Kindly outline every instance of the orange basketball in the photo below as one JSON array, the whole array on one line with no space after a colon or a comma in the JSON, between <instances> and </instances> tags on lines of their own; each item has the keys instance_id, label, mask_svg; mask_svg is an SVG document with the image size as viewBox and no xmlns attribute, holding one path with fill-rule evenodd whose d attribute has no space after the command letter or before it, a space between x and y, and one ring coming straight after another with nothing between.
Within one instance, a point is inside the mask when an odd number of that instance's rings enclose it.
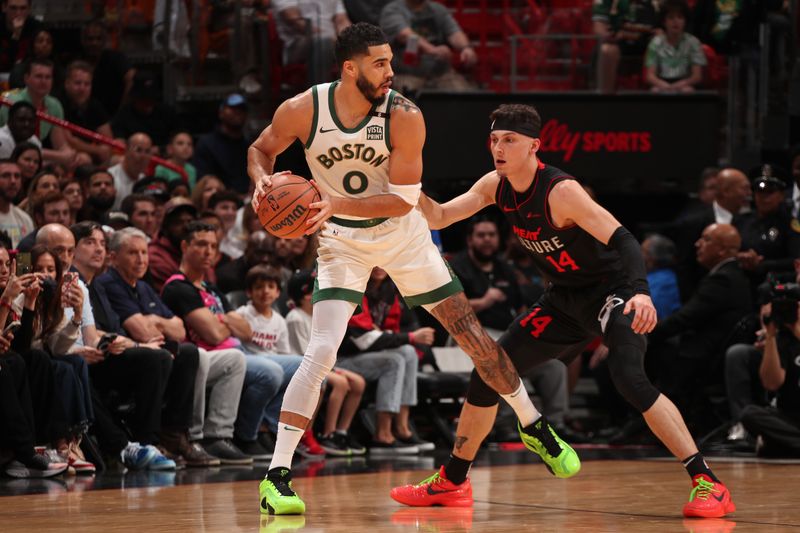
<instances>
[{"instance_id":1,"label":"orange basketball","mask_svg":"<svg viewBox=\"0 0 800 533\"><path fill-rule=\"evenodd\" d=\"M303 236L307 228L306 221L312 213L309 204L320 200L319 192L309 181L302 177L290 174L275 176L272 180L272 186L260 202L257 214L261 223L268 232L277 237L289 239Z\"/></svg>"}]
</instances>

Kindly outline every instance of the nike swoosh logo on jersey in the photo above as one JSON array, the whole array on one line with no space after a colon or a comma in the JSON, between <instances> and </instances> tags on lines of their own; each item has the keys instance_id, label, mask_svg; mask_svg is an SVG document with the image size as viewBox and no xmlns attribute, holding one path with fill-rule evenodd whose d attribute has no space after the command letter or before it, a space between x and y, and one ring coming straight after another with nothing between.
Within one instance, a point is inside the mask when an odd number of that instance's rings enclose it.
<instances>
[{"instance_id":1,"label":"nike swoosh logo on jersey","mask_svg":"<svg viewBox=\"0 0 800 533\"><path fill-rule=\"evenodd\" d=\"M329 132L336 131L337 128L325 129L322 128L324 127L320 127L319 132L319 133L323 134Z\"/></svg>"}]
</instances>

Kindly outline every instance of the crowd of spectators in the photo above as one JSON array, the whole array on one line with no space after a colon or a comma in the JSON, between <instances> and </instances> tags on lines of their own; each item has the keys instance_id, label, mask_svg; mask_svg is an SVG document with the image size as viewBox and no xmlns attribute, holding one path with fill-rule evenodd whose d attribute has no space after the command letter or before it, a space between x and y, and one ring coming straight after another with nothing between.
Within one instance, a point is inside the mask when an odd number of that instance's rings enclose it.
<instances>
[{"instance_id":1,"label":"crowd of spectators","mask_svg":"<svg viewBox=\"0 0 800 533\"><path fill-rule=\"evenodd\" d=\"M642 70L645 84L654 92L667 93L687 93L702 87L707 81L708 57L751 54L758 49L759 25L775 18L788 21L788 4L774 1L758 2L747 0L739 2L719 2L715 0L599 0L593 3L592 13L593 29L600 42L597 58L597 90L602 93L616 92L620 74L637 76Z\"/></svg>"},{"instance_id":2,"label":"crowd of spectators","mask_svg":"<svg viewBox=\"0 0 800 533\"><path fill-rule=\"evenodd\" d=\"M246 169L248 99L234 92L219 102L217 128L200 136L176 128L175 110L162 103L157 78L133 68L124 54L109 48L105 25L94 21L81 28L80 52L64 61L54 51L53 37L30 14L30 0L5 0L0 25L0 65L12 87L0 112L0 322L9 328L0 337L0 402L0 441L7 475L22 477L95 472L94 460L104 457L135 470L250 463L270 457L283 392L302 359L311 329L314 238L277 239L264 232L249 203L250 183ZM729 421L731 439L746 442L762 436L759 449L785 454L798 452L797 361L787 355L800 337L800 320L768 319L776 306L775 283L796 280L800 269L800 154L794 153L791 176L766 165L748 175L734 167L704 172L697 202L642 242L654 298L661 320L652 335L647 369L666 392L680 400L694 429ZM434 447L415 433L410 415L417 402L417 374L438 335L407 308L384 271L374 269L359 312L351 318L338 365L327 378L324 408L305 434L299 452L305 455L414 454ZM442 4L428 0L394 0L385 2L276 0L272 3L287 63L313 57L320 80L329 79L334 65L324 62L337 33L352 20L370 20L383 26L393 45L397 87L413 92L431 86L456 90L473 87L464 75L478 59L465 34ZM646 55L647 81L658 91L687 91L701 81L702 42L686 33L687 26L722 52L742 41L744 10L708 22L706 2L697 1L693 16L707 26L689 26L690 12L682 0L668 0L661 5L632 1L597 3L595 19L604 36L599 69L610 76L607 62L631 53ZM469 225L465 250L451 258L480 322L497 335L545 289L513 238L503 250L500 225L484 218ZM569 428L569 397L581 359L569 369L556 360L525 375L542 401L543 411L564 436L583 438ZM125 144L124 153L36 117L39 110ZM365 396L375 407L374 431L362 445L350 429ZM602 382L604 347L588 346L589 366ZM714 404L714 384L724 388L725 410ZM88 439L99 447L100 456L85 457ZM154 154L169 160L171 167L154 164ZM654 31L660 15L665 31Z\"/></svg>"}]
</instances>

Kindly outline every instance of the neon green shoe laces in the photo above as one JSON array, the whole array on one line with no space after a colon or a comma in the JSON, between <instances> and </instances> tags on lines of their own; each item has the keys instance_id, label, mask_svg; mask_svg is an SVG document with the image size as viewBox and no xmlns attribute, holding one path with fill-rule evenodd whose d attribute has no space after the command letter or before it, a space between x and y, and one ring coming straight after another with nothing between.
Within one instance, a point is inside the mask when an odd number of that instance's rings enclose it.
<instances>
[{"instance_id":1,"label":"neon green shoe laces","mask_svg":"<svg viewBox=\"0 0 800 533\"><path fill-rule=\"evenodd\" d=\"M692 490L690 494L689 500L690 502L697 498L704 501L707 500L712 493L719 493L720 491L714 488L714 484L705 480L701 478L697 480L697 484Z\"/></svg>"}]
</instances>

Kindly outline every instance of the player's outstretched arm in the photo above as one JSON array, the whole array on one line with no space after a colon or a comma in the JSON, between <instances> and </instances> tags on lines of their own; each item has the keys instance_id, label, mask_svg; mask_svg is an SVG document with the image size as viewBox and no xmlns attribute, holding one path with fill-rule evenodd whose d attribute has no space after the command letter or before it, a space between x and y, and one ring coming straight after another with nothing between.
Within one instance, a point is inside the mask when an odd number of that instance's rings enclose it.
<instances>
[{"instance_id":1,"label":"player's outstretched arm","mask_svg":"<svg viewBox=\"0 0 800 533\"><path fill-rule=\"evenodd\" d=\"M487 206L494 203L495 193L500 179L496 172L492 171L482 177L465 193L443 204L439 204L425 195L421 195L419 205L431 229L441 229L461 220L468 218Z\"/></svg>"},{"instance_id":2,"label":"player's outstretched arm","mask_svg":"<svg viewBox=\"0 0 800 533\"><path fill-rule=\"evenodd\" d=\"M271 187L271 181L270 177L274 171L275 158L290 146L296 139L305 140L310 131L313 109L313 98L309 90L282 103L275 112L272 122L251 145L248 150L248 173L257 188L253 198L255 210L267 188Z\"/></svg>"},{"instance_id":3,"label":"player's outstretched arm","mask_svg":"<svg viewBox=\"0 0 800 533\"><path fill-rule=\"evenodd\" d=\"M626 302L624 313L635 312L631 327L638 334L648 333L654 329L657 322L657 315L650 296L646 278L646 269L639 244L631 234L604 208L592 200L580 184L574 180L564 180L553 187L548 199L552 219L556 225L563 227L575 223L602 243L618 251L635 293L633 297Z\"/></svg>"}]
</instances>

